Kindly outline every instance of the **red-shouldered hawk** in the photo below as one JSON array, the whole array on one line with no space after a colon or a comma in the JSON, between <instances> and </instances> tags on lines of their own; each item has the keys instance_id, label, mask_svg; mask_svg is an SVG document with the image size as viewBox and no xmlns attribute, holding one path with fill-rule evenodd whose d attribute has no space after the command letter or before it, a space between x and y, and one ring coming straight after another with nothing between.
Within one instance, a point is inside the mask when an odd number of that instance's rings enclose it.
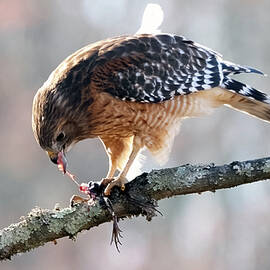
<instances>
[{"instance_id":1,"label":"red-shouldered hawk","mask_svg":"<svg viewBox=\"0 0 270 270\"><path fill-rule=\"evenodd\" d=\"M185 118L199 116L210 113L213 109L223 105L227 105L235 109L270 122L270 100L268 96L242 83L230 78L229 75L243 73L263 73L253 68L245 67L223 60L220 54L183 37L170 34L138 34L130 36L121 36L101 41L87 46L75 52L61 63L38 91L33 101L33 129L35 137L40 146L47 152L51 160L56 164L59 157L63 158L68 149L77 142L87 138L101 138L110 160L109 171L104 181L109 183L105 191L105 195L109 195L112 187L119 184L123 189L126 182L126 175L135 158L143 147L148 148L153 155L160 161L165 161L170 151L173 140L178 131L181 120ZM114 178L117 170L121 172Z\"/></svg>"}]
</instances>

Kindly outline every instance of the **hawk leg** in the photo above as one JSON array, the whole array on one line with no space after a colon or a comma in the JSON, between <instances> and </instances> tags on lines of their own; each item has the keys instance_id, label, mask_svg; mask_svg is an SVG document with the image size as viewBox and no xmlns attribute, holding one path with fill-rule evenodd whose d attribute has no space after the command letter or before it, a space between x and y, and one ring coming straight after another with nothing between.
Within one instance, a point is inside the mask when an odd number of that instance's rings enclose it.
<instances>
[{"instance_id":1,"label":"hawk leg","mask_svg":"<svg viewBox=\"0 0 270 270\"><path fill-rule=\"evenodd\" d=\"M138 141L136 137L134 137L133 143L133 147L132 151L124 168L119 174L116 179L110 182L105 189L104 194L105 196L109 196L112 188L115 186L120 186L122 191L124 191L125 187L125 185L128 181L127 182L126 176L130 168L139 152L142 147L141 146L137 141Z\"/></svg>"}]
</instances>

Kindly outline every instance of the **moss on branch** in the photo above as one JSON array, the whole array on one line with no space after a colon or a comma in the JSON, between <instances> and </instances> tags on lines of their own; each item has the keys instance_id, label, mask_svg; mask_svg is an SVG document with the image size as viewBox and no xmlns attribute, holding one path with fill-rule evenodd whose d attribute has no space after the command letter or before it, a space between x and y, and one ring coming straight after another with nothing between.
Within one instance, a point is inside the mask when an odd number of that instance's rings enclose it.
<instances>
[{"instance_id":1,"label":"moss on branch","mask_svg":"<svg viewBox=\"0 0 270 270\"><path fill-rule=\"evenodd\" d=\"M212 164L204 165L185 165L177 167L158 170L143 174L127 184L125 192L121 192L118 188L114 189L110 198L113 204L114 210L117 216L122 218L143 214L149 220L155 215L154 211L145 211L145 206L155 206L157 201L169 197L193 193L201 193L207 191L214 191L219 189L230 188L240 185L268 179L270 178L270 157L261 159L239 162L234 162L220 166ZM64 237L74 238L80 232L84 230L88 230L93 227L112 220L110 212L97 200L93 205L83 204L62 209L55 209L51 210L38 208L33 209L26 217L22 217L20 222L11 225L5 228L0 231L0 260L10 259L15 254L22 253L43 245L48 242Z\"/></svg>"}]
</instances>

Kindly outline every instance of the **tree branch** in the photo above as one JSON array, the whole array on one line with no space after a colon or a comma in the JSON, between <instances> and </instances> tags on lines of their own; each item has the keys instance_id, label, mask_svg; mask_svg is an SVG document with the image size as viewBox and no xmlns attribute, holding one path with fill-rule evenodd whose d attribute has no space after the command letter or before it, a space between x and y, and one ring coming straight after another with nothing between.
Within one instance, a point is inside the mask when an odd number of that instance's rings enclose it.
<instances>
[{"instance_id":1,"label":"tree branch","mask_svg":"<svg viewBox=\"0 0 270 270\"><path fill-rule=\"evenodd\" d=\"M244 184L262 180L266 180L270 178L270 158L264 158L255 160L240 162L235 162L221 166L215 166L214 164L204 165L186 165L178 167L159 170L153 170L152 172L142 174L126 185L126 189L123 193L116 187L110 197L115 212L117 216L123 218L141 214L146 216L149 221L155 214L154 207L157 200L172 196L209 191L213 191L220 189L229 188ZM0 231L0 260L10 259L13 255L24 252L43 245L48 242L67 236L73 239L79 231L88 230L93 227L112 220L112 216L108 210L100 201L96 200L93 205L82 204L71 208L57 209L51 210L36 208L31 211L26 217L22 217L20 222L11 225L5 228Z\"/></svg>"}]
</instances>

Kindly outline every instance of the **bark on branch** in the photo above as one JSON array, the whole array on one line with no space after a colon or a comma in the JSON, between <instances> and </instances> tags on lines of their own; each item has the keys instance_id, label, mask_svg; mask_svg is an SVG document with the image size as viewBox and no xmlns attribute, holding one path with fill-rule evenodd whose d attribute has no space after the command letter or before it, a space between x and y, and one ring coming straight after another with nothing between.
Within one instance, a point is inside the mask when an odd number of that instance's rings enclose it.
<instances>
[{"instance_id":1,"label":"bark on branch","mask_svg":"<svg viewBox=\"0 0 270 270\"><path fill-rule=\"evenodd\" d=\"M130 216L144 215L149 219L155 215L155 211L149 211L149 206L154 206L158 200L173 196L194 193L201 193L207 191L213 191L220 189L229 188L244 184L262 180L266 180L270 178L270 157L261 159L239 162L234 162L221 166L215 166L214 164L202 165L185 165L178 167L159 170L153 170L152 172L143 174L127 184L125 192L121 192L118 188L114 189L110 197L115 212L118 217L124 218ZM10 259L15 254L22 253L43 245L48 242L67 236L73 239L80 232L84 230L88 230L93 227L112 220L111 214L97 199L95 204L90 206L85 204L67 208L50 210L37 208L33 209L26 217L21 218L21 221L1 230L0 233L0 260Z\"/></svg>"}]
</instances>

